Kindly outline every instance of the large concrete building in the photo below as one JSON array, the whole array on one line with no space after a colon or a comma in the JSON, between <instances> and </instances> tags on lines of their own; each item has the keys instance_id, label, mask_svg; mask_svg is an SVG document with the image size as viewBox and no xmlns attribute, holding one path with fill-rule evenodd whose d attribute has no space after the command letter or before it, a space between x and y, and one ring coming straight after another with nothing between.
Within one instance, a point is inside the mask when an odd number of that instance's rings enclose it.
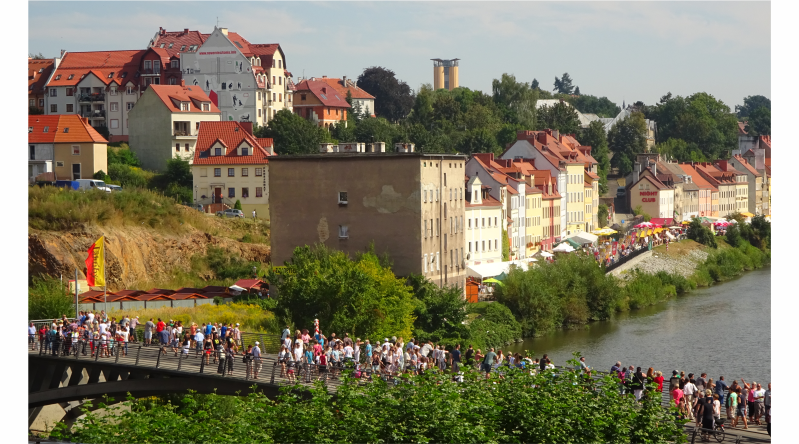
<instances>
[{"instance_id":1,"label":"large concrete building","mask_svg":"<svg viewBox=\"0 0 799 444\"><path fill-rule=\"evenodd\" d=\"M459 87L459 68L458 63L459 59L441 60L443 59L430 59L434 61L434 73L433 90L443 89L452 90Z\"/></svg>"},{"instance_id":2,"label":"large concrete building","mask_svg":"<svg viewBox=\"0 0 799 444\"><path fill-rule=\"evenodd\" d=\"M291 257L295 247L318 244L353 255L367 250L372 243L377 254L387 253L394 264L393 270L399 277L415 273L422 274L438 285L456 285L463 288L465 284L464 214L466 205L464 181L466 157L462 155L407 153L327 153L314 155L270 157L269 185L271 190L270 209L272 236L272 264L282 265Z\"/></svg>"}]
</instances>

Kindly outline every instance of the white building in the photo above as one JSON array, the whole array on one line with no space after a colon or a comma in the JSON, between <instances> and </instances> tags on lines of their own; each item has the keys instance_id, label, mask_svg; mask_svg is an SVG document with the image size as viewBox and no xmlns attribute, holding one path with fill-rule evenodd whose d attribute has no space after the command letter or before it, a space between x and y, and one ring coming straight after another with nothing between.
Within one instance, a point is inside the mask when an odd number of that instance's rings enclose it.
<instances>
[{"instance_id":1,"label":"white building","mask_svg":"<svg viewBox=\"0 0 799 444\"><path fill-rule=\"evenodd\" d=\"M465 226L466 266L498 262L502 262L502 204L496 199L491 196L489 187L483 185L476 174L468 180L466 184Z\"/></svg>"}]
</instances>

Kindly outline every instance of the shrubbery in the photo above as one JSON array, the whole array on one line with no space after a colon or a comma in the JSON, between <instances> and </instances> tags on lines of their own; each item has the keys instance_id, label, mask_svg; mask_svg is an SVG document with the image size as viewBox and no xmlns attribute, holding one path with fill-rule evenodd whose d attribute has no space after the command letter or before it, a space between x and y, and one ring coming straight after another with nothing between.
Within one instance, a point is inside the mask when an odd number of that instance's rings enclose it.
<instances>
[{"instance_id":1,"label":"shrubbery","mask_svg":"<svg viewBox=\"0 0 799 444\"><path fill-rule=\"evenodd\" d=\"M47 276L43 277L33 276L29 287L28 304L28 319L49 319L60 318L62 315L73 316L75 312L74 295L69 293L67 287L58 279Z\"/></svg>"},{"instance_id":2,"label":"shrubbery","mask_svg":"<svg viewBox=\"0 0 799 444\"><path fill-rule=\"evenodd\" d=\"M699 219L694 218L688 227L687 233L687 237L699 243L713 248L717 248L717 244L714 233L707 227L703 226Z\"/></svg>"}]
</instances>

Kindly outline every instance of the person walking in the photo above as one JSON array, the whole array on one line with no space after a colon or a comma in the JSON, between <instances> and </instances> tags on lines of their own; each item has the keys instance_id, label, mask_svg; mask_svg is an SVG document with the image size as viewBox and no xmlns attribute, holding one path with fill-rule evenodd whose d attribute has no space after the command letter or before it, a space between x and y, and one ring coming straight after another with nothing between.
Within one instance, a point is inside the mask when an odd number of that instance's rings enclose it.
<instances>
[{"instance_id":1,"label":"person walking","mask_svg":"<svg viewBox=\"0 0 799 444\"><path fill-rule=\"evenodd\" d=\"M765 407L764 403L766 390L763 389L761 384L758 383L754 392L753 396L754 400L754 404L750 406L755 412L755 424L762 425L760 418L765 415Z\"/></svg>"},{"instance_id":2,"label":"person walking","mask_svg":"<svg viewBox=\"0 0 799 444\"><path fill-rule=\"evenodd\" d=\"M728 396L727 394L726 405L725 403L727 417L730 421L730 425L734 428L736 424L736 415L738 399L737 391L737 387L731 387Z\"/></svg>"},{"instance_id":3,"label":"person walking","mask_svg":"<svg viewBox=\"0 0 799 444\"><path fill-rule=\"evenodd\" d=\"M244 354L243 361L245 365L246 369L246 379L250 379L252 377L253 365L252 359L252 354L253 344L249 344Z\"/></svg>"},{"instance_id":4,"label":"person walking","mask_svg":"<svg viewBox=\"0 0 799 444\"><path fill-rule=\"evenodd\" d=\"M155 326L153 319L154 318L150 318L145 324L144 330L145 346L151 346L153 328L154 330ZM101 327L101 329L101 335L103 332ZM101 326L104 324L100 324Z\"/></svg>"},{"instance_id":5,"label":"person walking","mask_svg":"<svg viewBox=\"0 0 799 444\"><path fill-rule=\"evenodd\" d=\"M701 435L704 442L710 442L708 432L713 430L714 422L714 415L713 400L710 389L706 389L706 392L698 392L704 394L705 396L697 401L696 425L701 425L702 429Z\"/></svg>"},{"instance_id":6,"label":"person walking","mask_svg":"<svg viewBox=\"0 0 799 444\"><path fill-rule=\"evenodd\" d=\"M261 370L262 366L261 350L259 346L261 344L256 340L255 345L252 349L251 353L253 360L253 378L258 380L258 375Z\"/></svg>"},{"instance_id":7,"label":"person walking","mask_svg":"<svg viewBox=\"0 0 799 444\"><path fill-rule=\"evenodd\" d=\"M460 344L456 344L455 349L450 352L450 357L451 363L452 373L458 374L460 370L461 356L460 348Z\"/></svg>"},{"instance_id":8,"label":"person walking","mask_svg":"<svg viewBox=\"0 0 799 444\"><path fill-rule=\"evenodd\" d=\"M493 367L493 365L497 357L496 352L495 354L494 350L493 346L485 356L483 360L482 365L481 372L485 372L485 377L487 380L490 376L490 373Z\"/></svg>"},{"instance_id":9,"label":"person walking","mask_svg":"<svg viewBox=\"0 0 799 444\"><path fill-rule=\"evenodd\" d=\"M690 379L684 384L683 391L685 395L686 401L689 406L694 404L694 396L698 390L695 385ZM689 419L693 420L694 418L693 411L689 409Z\"/></svg>"},{"instance_id":10,"label":"person walking","mask_svg":"<svg viewBox=\"0 0 799 444\"><path fill-rule=\"evenodd\" d=\"M723 375L715 382L714 393L719 395L719 400L722 405L727 405L724 404L725 398L725 392L728 387L724 379Z\"/></svg>"},{"instance_id":11,"label":"person walking","mask_svg":"<svg viewBox=\"0 0 799 444\"><path fill-rule=\"evenodd\" d=\"M733 427L736 427L739 418L743 420L744 429L748 429L747 418L747 395L741 387L738 387L736 392L737 396L738 404L737 402L736 418Z\"/></svg>"}]
</instances>

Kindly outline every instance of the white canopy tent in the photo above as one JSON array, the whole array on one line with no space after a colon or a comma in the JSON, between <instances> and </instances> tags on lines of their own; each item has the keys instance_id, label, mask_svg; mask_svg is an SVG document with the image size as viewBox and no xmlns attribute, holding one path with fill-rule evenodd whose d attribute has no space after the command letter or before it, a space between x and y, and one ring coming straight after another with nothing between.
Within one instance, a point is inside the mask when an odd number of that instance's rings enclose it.
<instances>
[{"instance_id":1,"label":"white canopy tent","mask_svg":"<svg viewBox=\"0 0 799 444\"><path fill-rule=\"evenodd\" d=\"M502 262L489 263L476 265L471 265L467 266L466 274L469 276L482 279L501 275L503 273L508 273L512 264L520 267L526 271L530 262L534 262L537 260L530 258L521 260Z\"/></svg>"},{"instance_id":2,"label":"white canopy tent","mask_svg":"<svg viewBox=\"0 0 799 444\"><path fill-rule=\"evenodd\" d=\"M580 244L585 244L587 243L594 244L598 241L598 236L584 231L581 231L567 238L571 238Z\"/></svg>"},{"instance_id":3,"label":"white canopy tent","mask_svg":"<svg viewBox=\"0 0 799 444\"><path fill-rule=\"evenodd\" d=\"M552 251L557 252L567 252L565 253L571 252L575 250L572 246L567 243L564 242L556 246Z\"/></svg>"}]
</instances>

